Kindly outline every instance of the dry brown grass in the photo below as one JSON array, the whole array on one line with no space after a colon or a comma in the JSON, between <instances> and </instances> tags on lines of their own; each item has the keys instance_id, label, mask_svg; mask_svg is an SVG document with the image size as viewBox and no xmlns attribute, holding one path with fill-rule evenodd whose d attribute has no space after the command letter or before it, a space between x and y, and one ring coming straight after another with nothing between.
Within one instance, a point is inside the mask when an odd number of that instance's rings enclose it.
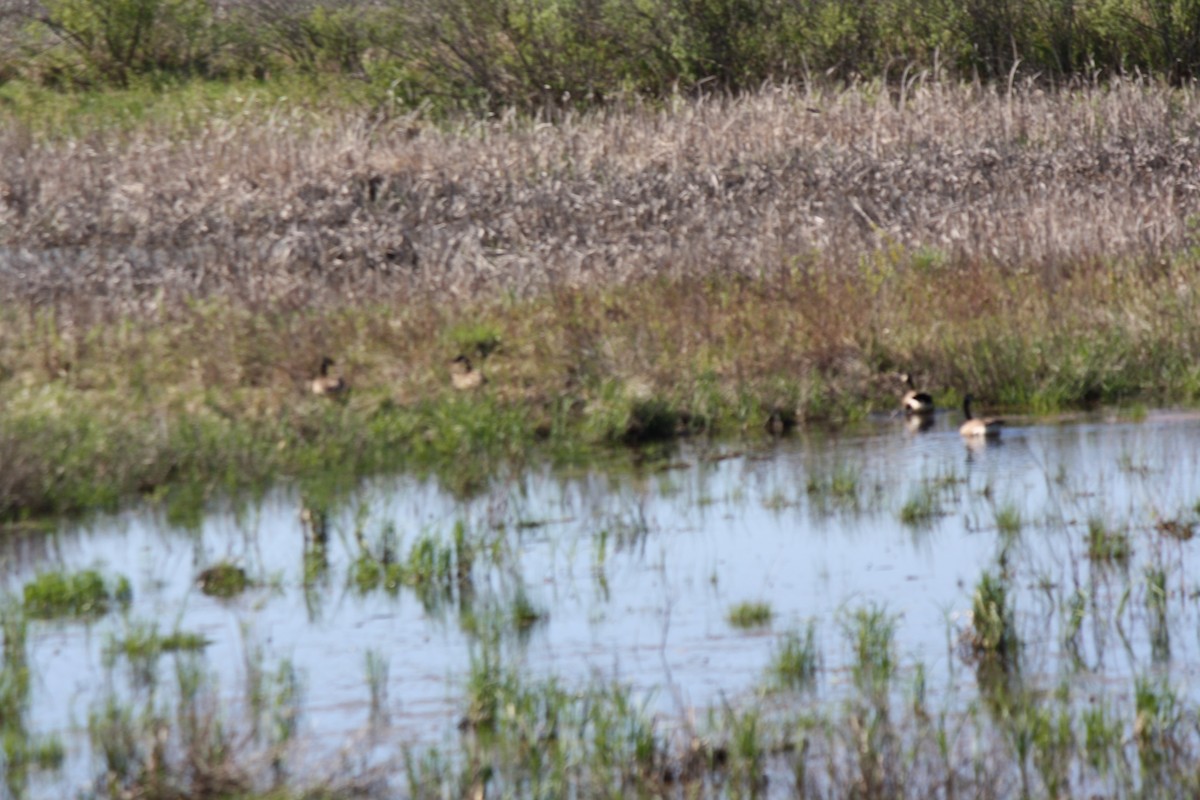
<instances>
[{"instance_id":1,"label":"dry brown grass","mask_svg":"<svg viewBox=\"0 0 1200 800\"><path fill-rule=\"evenodd\" d=\"M252 306L410 298L425 293L446 301L665 276L760 275L798 266L838 269L880 252L929 248L954 261L980 261L1042 271L1051 282L1063 265L1131 255L1151 260L1189 245L1200 200L1200 94L1154 85L1124 82L1063 93L924 83L900 99L868 86L832 94L777 86L740 99L687 101L573 117L553 126L511 117L442 131L410 119L374 124L359 116L317 117L296 109L252 109L237 119L214 119L178 142L156 128L68 141L42 141L6 125L0 135L0 286L8 296L42 303L69 300L123 309L185 298L217 296Z\"/></svg>"},{"instance_id":2,"label":"dry brown grass","mask_svg":"<svg viewBox=\"0 0 1200 800\"><path fill-rule=\"evenodd\" d=\"M351 454L354 469L395 468L387 453L426 450L449 463L486 441L492 452L521 452L536 436L610 440L639 430L760 429L770 420L838 420L898 404L897 370L908 371L945 407L972 390L985 407L1057 408L1107 402L1195 402L1200 393L1200 281L1192 239L1200 184L1200 94L1128 82L1058 94L921 84L907 97L877 96L872 86L827 94L782 87L730 101L679 101L666 108L634 107L545 125L514 117L450 129L284 110L251 110L173 141L164 128L56 142L0 127L0 454L19 466L0 482L0 508L16 516L91 505L90 496L52 500L65 473L85 487L102 463L120 491L153 490L181 476L268 476ZM466 398L451 388L449 361L487 342L483 387ZM323 355L333 356L352 390L343 406L312 397L308 386Z\"/></svg>"}]
</instances>

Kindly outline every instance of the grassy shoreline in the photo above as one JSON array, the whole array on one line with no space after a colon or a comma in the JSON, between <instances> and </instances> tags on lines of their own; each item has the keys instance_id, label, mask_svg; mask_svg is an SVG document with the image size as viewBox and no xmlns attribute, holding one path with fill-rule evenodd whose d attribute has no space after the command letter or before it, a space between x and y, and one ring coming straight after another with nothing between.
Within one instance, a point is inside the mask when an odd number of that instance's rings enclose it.
<instances>
[{"instance_id":1,"label":"grassy shoreline","mask_svg":"<svg viewBox=\"0 0 1200 800\"><path fill-rule=\"evenodd\" d=\"M974 266L938 268L945 278L932 288L924 261L892 263L874 294L864 296L861 283L879 270L838 280L802 272L757 280L654 281L617 288L573 291L524 301L470 304L454 315L432 306L353 308L260 315L233 308L205 308L65 330L42 316L7 314L0 348L6 369L0 448L9 467L0 481L0 516L11 521L111 507L135 495L161 496L186 486L185 496L264 486L279 477L343 481L384 470L409 469L452 475L464 491L504 460L521 460L533 452L559 459L596 458L612 445L693 434L764 435L773 414L795 424L837 425L898 406L897 370L914 370L942 407L954 407L968 389L993 408L1040 412L1115 404L1194 404L1200 396L1200 337L1191 328L1200 279L1188 263L1156 269L1082 267L1049 298L1042 289L1042 277ZM333 354L352 391L341 401L311 396L306 386L323 352ZM488 378L483 387L463 393L451 387L448 361L461 351L470 354Z\"/></svg>"},{"instance_id":2,"label":"grassy shoreline","mask_svg":"<svg viewBox=\"0 0 1200 800\"><path fill-rule=\"evenodd\" d=\"M781 85L727 100L685 99L570 116L551 126L515 115L434 126L418 116L383 121L346 108L251 102L183 125L156 117L80 137L45 138L19 125L1 129L0 446L0 518L9 522L113 507L127 498L258 487L278 478L326 479L417 468L457 476L465 488L503 458L594 458L616 443L698 433L760 435L769 421L838 425L895 406L900 390L892 373L907 370L946 407L973 391L984 407L1040 412L1108 404L1195 404L1200 397L1196 228L1200 203L1192 166L1200 160L1200 93L1129 81L1058 93L918 81L899 102L871 83L837 92ZM311 396L306 387L323 355L332 356L353 390L343 404ZM450 388L449 361L462 352L479 362L489 382L467 394Z\"/></svg>"}]
</instances>

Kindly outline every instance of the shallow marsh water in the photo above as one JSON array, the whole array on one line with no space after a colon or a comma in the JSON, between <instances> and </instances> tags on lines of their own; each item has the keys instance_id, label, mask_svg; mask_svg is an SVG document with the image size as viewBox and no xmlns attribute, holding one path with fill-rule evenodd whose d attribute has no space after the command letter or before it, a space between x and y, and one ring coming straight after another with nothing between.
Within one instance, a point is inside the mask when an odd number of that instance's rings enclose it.
<instances>
[{"instance_id":1,"label":"shallow marsh water","mask_svg":"<svg viewBox=\"0 0 1200 800\"><path fill-rule=\"evenodd\" d=\"M911 431L901 418L877 418L848 434L802 434L735 445L689 442L633 471L556 471L546 467L500 476L474 498L456 498L432 482L397 476L370 480L330 511L325 564L317 569L305 557L304 499L296 489L275 491L254 506L212 511L192 530L169 526L160 511L137 510L48 534L7 536L0 540L0 581L12 595L40 571L90 568L130 577L134 590L130 609L92 621L30 622L27 648L33 681L28 728L61 736L68 754L61 772L34 776L28 794L52 797L89 790L102 767L88 745L87 719L109 690L128 698L140 691L126 664L107 665L102 652L109 640L140 624L200 633L211 642L202 655L228 704L245 703L247 673L292 664L302 685L300 736L318 763L362 742L372 714L367 655L386 665L386 724L370 728L381 759L404 745L435 746L456 738L471 657L485 629L499 630L507 657L527 675L558 676L566 686L599 680L627 682L664 721L726 703L754 703L780 636L814 621L821 655L820 697L835 698L849 689L852 654L845 628L854 610L876 606L897 617L897 648L903 675L922 665L931 695L952 705L954 688L973 683L958 642L979 576L1000 564L1012 575L1019 629L1026 643L1025 673L1052 689L1064 676L1128 698L1135 676L1159 672L1191 698L1200 659L1196 542L1163 535L1160 521L1200 522L1200 415L1157 412L1138 420L1084 417L1056 422L1016 420L1001 441L968 447L956 433L957 414L940 414L927 431ZM400 560L422 534L447 542L457 524L480 546L471 598L421 596L412 588L360 590L350 576L363 539L377 554L389 528ZM196 587L197 574L222 559L241 565L257 585L234 599L209 598ZM1095 522L1130 536L1129 560L1088 559L1087 532ZM1164 572L1170 632L1166 650L1146 610L1148 568ZM770 625L742 631L726 621L732 605L765 601L774 613ZM1086 621L1070 667L1062 638L1070 600L1085 597ZM496 621L520 594L546 615L526 630ZM166 675L172 657L165 655L156 669Z\"/></svg>"}]
</instances>

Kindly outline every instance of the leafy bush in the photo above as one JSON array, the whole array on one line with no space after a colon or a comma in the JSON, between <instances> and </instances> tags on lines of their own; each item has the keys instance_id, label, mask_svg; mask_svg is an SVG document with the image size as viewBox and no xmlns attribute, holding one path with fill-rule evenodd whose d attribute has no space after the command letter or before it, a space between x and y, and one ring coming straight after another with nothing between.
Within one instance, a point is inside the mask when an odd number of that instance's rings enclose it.
<instances>
[{"instance_id":1,"label":"leafy bush","mask_svg":"<svg viewBox=\"0 0 1200 800\"><path fill-rule=\"evenodd\" d=\"M156 73L204 73L216 43L210 35L213 23L212 11L206 0L48 0L39 21L66 54L58 56L56 66L61 70L77 70L79 77L122 86L127 84L133 75Z\"/></svg>"}]
</instances>

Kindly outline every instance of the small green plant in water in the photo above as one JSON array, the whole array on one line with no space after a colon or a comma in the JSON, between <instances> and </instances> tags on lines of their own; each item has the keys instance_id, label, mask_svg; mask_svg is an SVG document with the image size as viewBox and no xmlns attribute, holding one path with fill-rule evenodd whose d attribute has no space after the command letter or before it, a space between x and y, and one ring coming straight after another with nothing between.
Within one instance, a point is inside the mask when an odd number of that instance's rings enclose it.
<instances>
[{"instance_id":1,"label":"small green plant in water","mask_svg":"<svg viewBox=\"0 0 1200 800\"><path fill-rule=\"evenodd\" d=\"M927 485L922 485L915 492L902 506L900 512L900 521L905 525L917 527L931 524L940 511L935 490Z\"/></svg>"},{"instance_id":2,"label":"small green plant in water","mask_svg":"<svg viewBox=\"0 0 1200 800\"><path fill-rule=\"evenodd\" d=\"M896 669L895 648L896 617L888 613L884 607L872 604L855 610L845 624L846 632L854 652L852 671L855 682L861 689L878 692L890 683Z\"/></svg>"},{"instance_id":3,"label":"small green plant in water","mask_svg":"<svg viewBox=\"0 0 1200 800\"><path fill-rule=\"evenodd\" d=\"M397 563L386 563L368 552L362 552L350 566L350 579L354 586L360 594L366 594L381 586L390 593L395 593L404 582L405 570L404 565Z\"/></svg>"},{"instance_id":4,"label":"small green plant in water","mask_svg":"<svg viewBox=\"0 0 1200 800\"><path fill-rule=\"evenodd\" d=\"M1015 626L1014 614L1008 596L1008 586L1000 576L989 571L985 571L977 584L972 603L971 628L968 639L972 651L977 658L990 661L1005 666L1014 665L1019 649L1019 641Z\"/></svg>"},{"instance_id":5,"label":"small green plant in water","mask_svg":"<svg viewBox=\"0 0 1200 800\"><path fill-rule=\"evenodd\" d=\"M788 631L781 639L778 648L772 656L769 672L776 684L785 689L807 689L813 686L820 663L820 655L816 646L815 625L810 621L803 634L797 631Z\"/></svg>"},{"instance_id":6,"label":"small green plant in water","mask_svg":"<svg viewBox=\"0 0 1200 800\"><path fill-rule=\"evenodd\" d=\"M806 491L810 496L819 501L832 501L840 504L853 505L858 501L860 482L859 471L850 464L838 464L830 473L822 475L810 475L806 482Z\"/></svg>"},{"instance_id":7,"label":"small green plant in water","mask_svg":"<svg viewBox=\"0 0 1200 800\"><path fill-rule=\"evenodd\" d=\"M160 634L152 628L134 628L126 637L113 641L113 650L132 658L142 658L170 652L198 651L208 646L211 642L200 634L178 630L166 635Z\"/></svg>"},{"instance_id":8,"label":"small green plant in water","mask_svg":"<svg viewBox=\"0 0 1200 800\"><path fill-rule=\"evenodd\" d=\"M1010 538L1015 537L1020 534L1023 522L1020 510L1014 505L1009 504L997 509L995 513L995 520L998 531L1004 536Z\"/></svg>"},{"instance_id":9,"label":"small green plant in water","mask_svg":"<svg viewBox=\"0 0 1200 800\"><path fill-rule=\"evenodd\" d=\"M1120 718L1115 716L1102 705L1084 708L1082 715L1084 734L1084 753L1087 763L1101 775L1106 775L1112 767L1120 763L1120 757L1124 732L1124 723Z\"/></svg>"},{"instance_id":10,"label":"small green plant in water","mask_svg":"<svg viewBox=\"0 0 1200 800\"><path fill-rule=\"evenodd\" d=\"M221 562L202 571L197 578L197 583L204 594L221 598L231 598L245 591L250 585L250 581L245 571L240 567L228 562Z\"/></svg>"},{"instance_id":11,"label":"small green plant in water","mask_svg":"<svg viewBox=\"0 0 1200 800\"><path fill-rule=\"evenodd\" d=\"M386 656L380 651L373 649L367 649L365 657L366 676L370 694L370 720L373 725L385 723L387 719L387 689L389 666Z\"/></svg>"},{"instance_id":12,"label":"small green plant in water","mask_svg":"<svg viewBox=\"0 0 1200 800\"><path fill-rule=\"evenodd\" d=\"M527 629L548 618L548 612L534 604L530 598L523 584L520 584L515 593L509 611L510 618L514 626L519 630Z\"/></svg>"},{"instance_id":13,"label":"small green plant in water","mask_svg":"<svg viewBox=\"0 0 1200 800\"><path fill-rule=\"evenodd\" d=\"M760 602L743 602L734 605L729 611L727 617L729 623L735 627L744 629L764 626L770 623L773 616L773 611L768 603Z\"/></svg>"},{"instance_id":14,"label":"small green plant in water","mask_svg":"<svg viewBox=\"0 0 1200 800\"><path fill-rule=\"evenodd\" d=\"M1171 649L1170 638L1170 629L1167 611L1167 578L1165 570L1157 565L1146 568L1145 578L1146 588L1146 606L1149 618L1148 622L1151 647L1151 655L1153 663L1161 665L1169 662Z\"/></svg>"},{"instance_id":15,"label":"small green plant in water","mask_svg":"<svg viewBox=\"0 0 1200 800\"><path fill-rule=\"evenodd\" d=\"M408 553L403 572L405 584L415 587L434 586L449 589L459 582L469 581L476 554L474 545L468 541L463 523L458 522L455 527L451 542L445 543L433 535L424 535L417 539Z\"/></svg>"},{"instance_id":16,"label":"small green plant in water","mask_svg":"<svg viewBox=\"0 0 1200 800\"><path fill-rule=\"evenodd\" d=\"M1132 547L1129 535L1126 531L1110 529L1103 520L1094 516L1088 519L1087 546L1087 555L1090 560L1102 562L1127 562L1132 554Z\"/></svg>"},{"instance_id":17,"label":"small green plant in water","mask_svg":"<svg viewBox=\"0 0 1200 800\"><path fill-rule=\"evenodd\" d=\"M86 570L70 575L60 572L43 573L23 587L24 609L31 617L43 619L66 616L94 616L106 613L113 604L127 605L131 601L132 593L128 579L120 575L111 588L99 573L93 570Z\"/></svg>"},{"instance_id":18,"label":"small green plant in water","mask_svg":"<svg viewBox=\"0 0 1200 800\"><path fill-rule=\"evenodd\" d=\"M1136 715L1133 727L1133 737L1143 771L1150 774L1161 765L1180 744L1176 740L1183 715L1178 699L1172 689L1162 680L1139 676L1135 680L1135 703Z\"/></svg>"}]
</instances>

